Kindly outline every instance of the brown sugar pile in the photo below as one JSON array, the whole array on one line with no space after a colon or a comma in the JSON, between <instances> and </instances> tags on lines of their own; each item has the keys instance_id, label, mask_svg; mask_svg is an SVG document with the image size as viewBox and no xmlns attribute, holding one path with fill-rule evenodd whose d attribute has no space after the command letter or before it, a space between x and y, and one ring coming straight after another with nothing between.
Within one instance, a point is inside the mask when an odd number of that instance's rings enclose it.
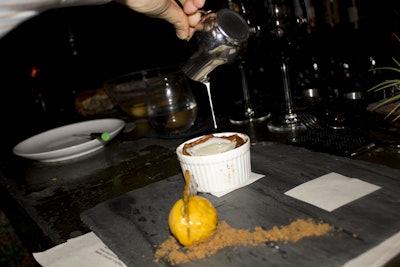
<instances>
[{"instance_id":1,"label":"brown sugar pile","mask_svg":"<svg viewBox=\"0 0 400 267\"><path fill-rule=\"evenodd\" d=\"M155 256L155 261L157 262L163 259L174 265L187 262L201 259L214 254L224 248L235 246L256 246L265 245L265 242L281 242L285 243L292 242L296 242L305 237L317 236L321 236L331 231L334 227L322 222L316 223L310 219L297 219L288 225L280 227L275 226L269 230L265 230L259 226L255 227L253 231L232 228L229 224L224 221L219 222L216 232L206 241L196 244L187 248L182 248L173 236L161 244L156 251Z\"/></svg>"}]
</instances>

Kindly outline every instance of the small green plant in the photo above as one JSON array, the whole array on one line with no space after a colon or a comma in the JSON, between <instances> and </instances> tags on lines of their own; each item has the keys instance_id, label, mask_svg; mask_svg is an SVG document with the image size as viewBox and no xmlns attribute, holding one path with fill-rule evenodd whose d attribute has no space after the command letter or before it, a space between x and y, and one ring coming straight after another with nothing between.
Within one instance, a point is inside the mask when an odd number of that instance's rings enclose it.
<instances>
[{"instance_id":1,"label":"small green plant","mask_svg":"<svg viewBox=\"0 0 400 267\"><path fill-rule=\"evenodd\" d=\"M399 113L396 117L395 112L400 109L400 102L396 104L396 101L400 100L400 78L398 79L392 79L384 81L372 87L367 91L378 92L390 88L394 88L395 92L395 95L384 99L380 101L377 105L372 108L373 111L379 108L390 104L394 104L394 105L390 112L386 115L385 119L386 119L393 115L394 117L392 121L397 121L400 117ZM396 74L400 74L400 65L399 61L393 58L394 64L395 62L395 67L378 67L373 70L383 70L392 71L396 73ZM400 42L400 38L396 35L397 40Z\"/></svg>"}]
</instances>

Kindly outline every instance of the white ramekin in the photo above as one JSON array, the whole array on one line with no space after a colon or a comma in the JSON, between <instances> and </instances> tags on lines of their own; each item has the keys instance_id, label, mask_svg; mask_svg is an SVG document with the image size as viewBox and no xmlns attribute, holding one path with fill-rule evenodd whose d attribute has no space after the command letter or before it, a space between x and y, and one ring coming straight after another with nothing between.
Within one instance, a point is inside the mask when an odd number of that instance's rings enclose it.
<instances>
[{"instance_id":1,"label":"white ramekin","mask_svg":"<svg viewBox=\"0 0 400 267\"><path fill-rule=\"evenodd\" d=\"M244 183L250 178L251 169L250 152L250 139L246 134L231 132L213 133L215 137L238 135L245 140L244 144L232 150L217 154L202 156L193 156L181 154L185 143L191 143L204 136L196 137L181 144L177 147L176 152L183 174L187 170L189 171L191 176L196 182L198 186L197 190L200 192L211 193L215 193L231 189Z\"/></svg>"}]
</instances>

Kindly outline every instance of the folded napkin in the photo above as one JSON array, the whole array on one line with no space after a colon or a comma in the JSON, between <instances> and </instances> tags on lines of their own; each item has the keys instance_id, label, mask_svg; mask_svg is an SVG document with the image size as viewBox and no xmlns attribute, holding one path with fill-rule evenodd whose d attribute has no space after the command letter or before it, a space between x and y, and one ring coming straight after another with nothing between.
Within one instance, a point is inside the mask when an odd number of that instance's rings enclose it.
<instances>
[{"instance_id":1,"label":"folded napkin","mask_svg":"<svg viewBox=\"0 0 400 267\"><path fill-rule=\"evenodd\" d=\"M244 187L252 183L265 176L265 175L255 173L251 172L250 175L249 179L242 184L232 188L228 190L216 192L209 193L217 197L220 197L225 195L240 188Z\"/></svg>"},{"instance_id":2,"label":"folded napkin","mask_svg":"<svg viewBox=\"0 0 400 267\"><path fill-rule=\"evenodd\" d=\"M362 197L379 189L380 187L355 178L350 178L333 172L320 177L300 185L284 193L285 194L313 205L330 212L344 205Z\"/></svg>"},{"instance_id":3,"label":"folded napkin","mask_svg":"<svg viewBox=\"0 0 400 267\"><path fill-rule=\"evenodd\" d=\"M362 266L375 267L379 267L384 266L392 259L399 254L400 250L400 232L399 232L378 245L346 263L343 267L357 267ZM387 266L394 266L396 265L390 264Z\"/></svg>"},{"instance_id":4,"label":"folded napkin","mask_svg":"<svg viewBox=\"0 0 400 267\"><path fill-rule=\"evenodd\" d=\"M125 267L126 265L121 261L118 258L92 231L88 233L78 237L70 239L66 242L42 252L33 253L34 257L39 264L44 267L60 267L83 266L110 267Z\"/></svg>"}]
</instances>

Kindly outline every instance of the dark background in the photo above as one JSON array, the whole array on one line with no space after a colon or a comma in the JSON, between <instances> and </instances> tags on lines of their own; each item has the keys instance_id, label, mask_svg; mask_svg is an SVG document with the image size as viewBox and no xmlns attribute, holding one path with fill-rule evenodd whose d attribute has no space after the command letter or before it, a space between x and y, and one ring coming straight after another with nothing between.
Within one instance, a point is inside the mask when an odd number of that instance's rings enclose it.
<instances>
[{"instance_id":1,"label":"dark background","mask_svg":"<svg viewBox=\"0 0 400 267\"><path fill-rule=\"evenodd\" d=\"M164 21L150 18L132 11L124 6L114 3L110 3L105 5L74 7L50 10L25 22L0 41L1 109L5 121L4 125L10 125L24 132L16 134L26 136L44 128L80 119L74 108L74 97L83 90L100 88L105 80L117 75L137 70L164 65L171 65L181 61L184 42L175 37L175 32L172 26ZM36 75L32 75L32 69L39 71Z\"/></svg>"},{"instance_id":2,"label":"dark background","mask_svg":"<svg viewBox=\"0 0 400 267\"><path fill-rule=\"evenodd\" d=\"M43 130L67 123L84 119L75 111L74 100L79 92L89 89L100 88L105 80L120 74L153 67L183 63L190 54L189 44L176 38L174 28L164 21L146 17L116 3L110 3L106 5L74 7L50 10L25 22L0 40L0 105L2 133L9 141L7 145L12 146L24 138ZM348 21L346 10L351 0L339 0L340 20L331 25L325 19L324 0L313 0L317 16L315 26L307 33L302 29L292 29L289 52L293 94L297 95L305 88L318 87L328 95L348 91L365 91L376 81L383 78L370 72L372 57L380 66L393 65L392 57L397 57L400 45L393 35L399 32L399 1L383 1L371 0L355 1L359 14L358 29ZM251 20L251 24L259 26L260 30L249 38L247 49L241 57L244 61L252 96L261 105L283 103L281 78L278 63L282 44L271 38L271 19L269 15L272 0L242 0L246 8L246 18ZM219 67L211 74L212 89L216 110L222 114L229 114L242 99L240 75L236 63ZM208 0L205 9L217 10L228 5L228 1ZM206 93L201 86L195 85L200 108ZM311 68L312 62L318 62L320 67L317 74ZM343 69L343 63L350 65L350 69ZM32 70L40 70L36 75L32 75Z\"/></svg>"}]
</instances>

